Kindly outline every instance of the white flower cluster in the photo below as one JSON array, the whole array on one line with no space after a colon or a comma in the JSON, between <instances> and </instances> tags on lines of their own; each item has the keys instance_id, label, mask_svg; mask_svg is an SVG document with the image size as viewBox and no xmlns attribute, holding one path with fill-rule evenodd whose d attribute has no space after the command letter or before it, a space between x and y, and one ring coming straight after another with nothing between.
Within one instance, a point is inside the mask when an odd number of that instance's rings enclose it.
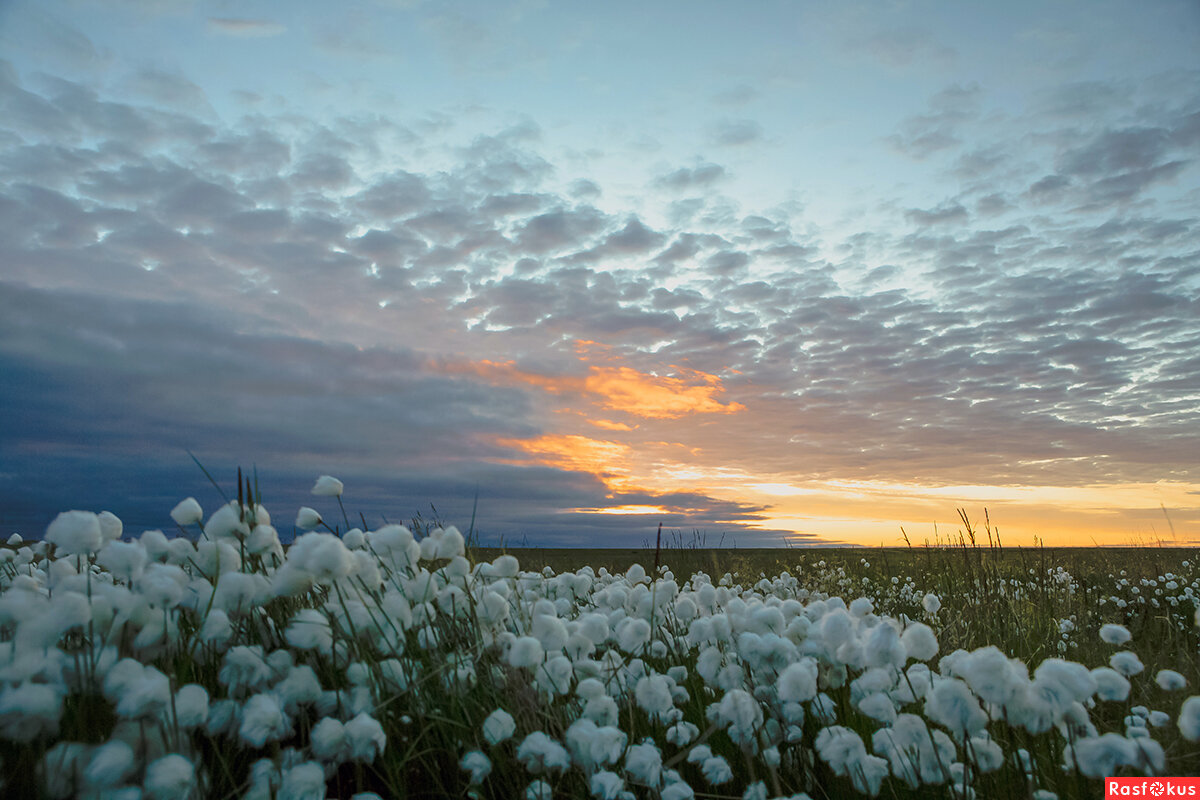
<instances>
[{"instance_id":1,"label":"white flower cluster","mask_svg":"<svg viewBox=\"0 0 1200 800\"><path fill-rule=\"evenodd\" d=\"M1113 652L1106 667L1047 657L1033 669L992 645L940 655L934 625L953 615L938 596L902 584L926 621L878 614L873 600L811 593L789 572L747 586L698 572L681 583L666 567L653 576L637 565L620 575L588 567L564 574L524 571L511 555L471 565L459 530L438 528L419 539L403 526L302 533L285 549L262 505L229 503L207 517L191 497L171 512L180 527L195 526L198 542L151 531L126 541L116 516L74 511L56 517L41 544L2 551L0 570L0 739L42 754L40 771L5 790L31 789L51 797L188 798L226 789L228 764L205 754L239 749L248 770L233 781L239 797L318 798L351 775L362 799L389 788L384 776L362 785L362 767L385 761L416 715L435 717L442 702L480 711L468 728L456 723L451 753L464 791L520 776L511 796L548 797L567 786L605 800L630 800L645 793L672 800L736 788L748 797L802 797L820 775L870 797L896 787L946 786L956 797L973 798L980 779L1007 770L1045 797L1046 764L1035 770L1029 746L1006 751L1005 744L1043 737L1059 758L1052 769L1088 778L1123 773L1163 774L1167 755L1155 731L1200 741L1200 695L1185 700L1176 717L1138 705L1125 712L1123 732L1100 731L1102 703L1126 705L1145 667L1134 650ZM87 743L62 737L80 729L82 708L104 709ZM1161 668L1153 678L1159 692L1177 692L1189 683L1181 672ZM1115 622L1098 630L1103 643L1125 647L1133 637ZM322 475L312 493L341 498L342 482ZM314 529L321 515L302 508L296 526ZM758 776L742 771L750 760L761 766Z\"/></svg>"}]
</instances>

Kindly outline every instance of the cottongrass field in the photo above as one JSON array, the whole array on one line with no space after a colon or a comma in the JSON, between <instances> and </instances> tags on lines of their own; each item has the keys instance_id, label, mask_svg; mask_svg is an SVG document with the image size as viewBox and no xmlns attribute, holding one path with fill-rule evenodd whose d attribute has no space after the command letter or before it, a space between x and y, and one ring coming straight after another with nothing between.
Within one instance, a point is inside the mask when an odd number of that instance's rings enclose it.
<instances>
[{"instance_id":1,"label":"cottongrass field","mask_svg":"<svg viewBox=\"0 0 1200 800\"><path fill-rule=\"evenodd\" d=\"M10 542L0 559L0 796L163 800L191 798L664 798L1075 798L1103 796L1103 776L1200 774L1199 568L1173 550L1068 570L1042 553L979 545L906 551L843 551L840 562L784 550L795 565L774 575L738 572L674 574L667 564L687 554L668 550L659 564L635 564L626 570L523 568L512 554L475 558L455 527L384 525L370 532L351 526L341 502L342 482L323 475L312 489L329 520L307 506L293 520L302 533L285 548L261 499L239 477L238 498L205 513L191 497L170 512L179 530L129 535L114 515L71 510L56 517L39 543Z\"/></svg>"}]
</instances>

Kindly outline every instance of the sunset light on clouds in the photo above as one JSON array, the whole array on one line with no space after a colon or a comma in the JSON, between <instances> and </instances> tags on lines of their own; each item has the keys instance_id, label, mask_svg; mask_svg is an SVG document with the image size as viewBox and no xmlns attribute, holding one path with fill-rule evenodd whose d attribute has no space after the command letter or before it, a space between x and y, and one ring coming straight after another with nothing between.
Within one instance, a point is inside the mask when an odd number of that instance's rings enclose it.
<instances>
[{"instance_id":1,"label":"sunset light on clouds","mask_svg":"<svg viewBox=\"0 0 1200 800\"><path fill-rule=\"evenodd\" d=\"M1194 2L605 3L468 2L228 3L197 0L31 2L0 3L0 375L0 532L39 535L59 510L111 508L133 529L170 526L166 513L185 495L220 502L188 451L220 479L255 467L272 509L312 502L300 488L322 473L344 480L346 506L372 520L433 514L496 539L548 546L641 546L662 525L742 547L841 543L899 545L958 537L960 507L982 526L985 508L1006 545L1200 542L1200 12Z\"/></svg>"}]
</instances>

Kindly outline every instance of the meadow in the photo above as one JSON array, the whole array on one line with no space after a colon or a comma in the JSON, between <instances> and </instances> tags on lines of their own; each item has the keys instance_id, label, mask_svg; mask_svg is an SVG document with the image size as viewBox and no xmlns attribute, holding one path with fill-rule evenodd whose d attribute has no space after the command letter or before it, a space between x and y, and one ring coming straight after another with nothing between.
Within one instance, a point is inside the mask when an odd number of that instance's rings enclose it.
<instances>
[{"instance_id":1,"label":"meadow","mask_svg":"<svg viewBox=\"0 0 1200 800\"><path fill-rule=\"evenodd\" d=\"M440 524L384 525L369 531L351 525L338 480L324 475L313 486L314 504L276 524L253 487L238 481L238 497L205 510L189 497L171 511L177 530L129 533L114 515L70 510L53 520L42 542L11 541L0 556L0 793L12 797L167 798L642 798L1071 798L1102 797L1104 775L1200 775L1200 551L1161 548L1067 549L1000 547L964 517L957 545L940 547L743 550L680 546L641 550L501 551L476 547L456 528ZM285 547L276 526L300 533Z\"/></svg>"}]
</instances>

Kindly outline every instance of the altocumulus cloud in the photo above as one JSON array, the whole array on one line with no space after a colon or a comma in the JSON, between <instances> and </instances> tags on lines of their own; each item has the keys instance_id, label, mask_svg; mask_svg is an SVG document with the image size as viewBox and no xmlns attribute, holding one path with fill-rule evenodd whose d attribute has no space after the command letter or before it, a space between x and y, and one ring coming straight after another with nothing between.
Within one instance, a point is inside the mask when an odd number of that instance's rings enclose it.
<instances>
[{"instance_id":1,"label":"altocumulus cloud","mask_svg":"<svg viewBox=\"0 0 1200 800\"><path fill-rule=\"evenodd\" d=\"M0 263L5 263L0 320L6 418L20 421L0 436L3 496L24 498L5 521L35 530L59 510L129 498L130 524L156 525L196 476L183 447L222 466L259 464L286 505L314 474L336 471L369 513L408 513L433 500L447 517L465 518L477 487L490 531L552 542L555 535L642 536L628 519L589 512L613 505L662 507L667 525L740 530L763 510L690 492L649 491L639 473L639 451L788 479L1070 485L1106 480L1196 479L1200 388L1196 217L1175 207L1149 211L1152 191L1186 175L1196 144L1195 108L1178 101L1136 129L1115 120L1088 138L1067 137L1061 108L1030 111L1046 132L1026 160L1011 158L1013 145L971 133L983 121L977 90L952 88L932 99L927 117L903 123L895 141L915 157L965 170L960 140L978 140L964 192L919 209L897 207L895 225L830 243L782 212L740 213L716 194L729 172L709 160L666 169L648 184L648 201L668 209L684 195L709 210L690 223L651 224L651 216L604 211L596 176L570 175L543 150L537 125L527 122L448 148L423 121L246 117L231 126L157 101L150 81L138 106L61 78L26 79L6 64L0 67ZM676 399L679 412L651 413L637 402L658 392ZM596 463L606 453L617 462L607 474Z\"/></svg>"}]
</instances>

